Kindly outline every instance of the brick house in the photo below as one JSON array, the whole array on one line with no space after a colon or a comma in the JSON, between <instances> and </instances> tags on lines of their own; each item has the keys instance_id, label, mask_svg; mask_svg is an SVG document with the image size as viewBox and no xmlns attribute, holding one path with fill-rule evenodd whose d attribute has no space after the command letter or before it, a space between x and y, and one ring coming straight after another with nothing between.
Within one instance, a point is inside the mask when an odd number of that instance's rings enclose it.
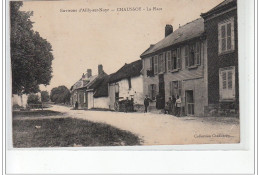
<instances>
[{"instance_id":1,"label":"brick house","mask_svg":"<svg viewBox=\"0 0 260 175\"><path fill-rule=\"evenodd\" d=\"M195 20L180 27L174 31L172 25L166 25L165 30L165 38L154 45L151 45L141 56L143 67L142 74L143 72L143 89L144 95L148 95L153 101L150 106L159 109L163 109L166 103L170 97L179 95L182 100L182 115L204 115L204 107L208 105L207 92L207 42L204 33L204 20L201 18Z\"/></svg>"},{"instance_id":2,"label":"brick house","mask_svg":"<svg viewBox=\"0 0 260 175\"><path fill-rule=\"evenodd\" d=\"M138 60L131 63L127 64L126 64L117 71L117 72L113 73L109 79L109 90L110 106L109 104L110 109L114 110L115 108L115 103L117 99L124 99L129 98L129 99L133 98L134 102L135 109L136 109L142 106L144 97L143 96L143 77L141 73L142 67L142 60Z\"/></svg>"},{"instance_id":3,"label":"brick house","mask_svg":"<svg viewBox=\"0 0 260 175\"><path fill-rule=\"evenodd\" d=\"M108 75L103 71L103 67L104 66L100 65L98 67L98 75L92 75L92 71L91 69L87 69L87 73L85 75L84 72L82 76L71 88L71 105L75 106L75 104L77 100L78 104L79 109L90 109L94 107L94 95L98 87L97 84L99 84L103 78L104 77Z\"/></svg>"},{"instance_id":4,"label":"brick house","mask_svg":"<svg viewBox=\"0 0 260 175\"><path fill-rule=\"evenodd\" d=\"M238 111L239 107L239 89L238 66L238 42L237 19L237 0L225 0L217 6L205 13L201 14L204 19L206 38L207 36L208 49L207 47L208 59L208 94L209 110L217 109L220 110L229 110Z\"/></svg>"}]
</instances>

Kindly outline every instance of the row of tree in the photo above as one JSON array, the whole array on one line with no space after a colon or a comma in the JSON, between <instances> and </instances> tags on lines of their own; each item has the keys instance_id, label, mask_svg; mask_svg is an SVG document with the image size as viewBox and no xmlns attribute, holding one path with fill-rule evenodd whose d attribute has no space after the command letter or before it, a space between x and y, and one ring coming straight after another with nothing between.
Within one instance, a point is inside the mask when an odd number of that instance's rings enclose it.
<instances>
[{"instance_id":1,"label":"row of tree","mask_svg":"<svg viewBox=\"0 0 260 175\"><path fill-rule=\"evenodd\" d=\"M41 91L41 101L39 95L35 94L30 94L28 97L27 103L30 104L40 104L42 102L49 102L50 100L55 103L61 103L66 104L64 103L69 103L70 99L70 92L68 88L64 86L60 86L52 89L50 95L49 95L48 91Z\"/></svg>"}]
</instances>

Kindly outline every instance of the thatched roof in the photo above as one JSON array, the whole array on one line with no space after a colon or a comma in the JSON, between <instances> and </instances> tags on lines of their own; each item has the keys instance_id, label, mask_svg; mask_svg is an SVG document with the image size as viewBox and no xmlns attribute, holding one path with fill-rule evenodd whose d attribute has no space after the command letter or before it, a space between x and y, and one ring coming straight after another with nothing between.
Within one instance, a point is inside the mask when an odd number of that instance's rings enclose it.
<instances>
[{"instance_id":1,"label":"thatched roof","mask_svg":"<svg viewBox=\"0 0 260 175\"><path fill-rule=\"evenodd\" d=\"M119 81L126 78L135 77L140 75L141 74L142 66L142 61L140 60L136 60L138 61L135 61L129 64L126 64L118 70L118 71L111 75L111 78L110 76L109 81L110 83Z\"/></svg>"}]
</instances>

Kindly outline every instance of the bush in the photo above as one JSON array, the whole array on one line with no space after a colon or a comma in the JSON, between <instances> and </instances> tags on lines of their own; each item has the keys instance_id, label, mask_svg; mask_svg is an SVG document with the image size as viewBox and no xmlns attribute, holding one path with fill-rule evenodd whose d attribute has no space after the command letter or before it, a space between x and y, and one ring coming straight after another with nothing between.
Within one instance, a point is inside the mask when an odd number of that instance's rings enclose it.
<instances>
[{"instance_id":1,"label":"bush","mask_svg":"<svg viewBox=\"0 0 260 175\"><path fill-rule=\"evenodd\" d=\"M34 94L30 94L28 97L27 103L30 104L41 104L40 99L39 101L39 96Z\"/></svg>"}]
</instances>

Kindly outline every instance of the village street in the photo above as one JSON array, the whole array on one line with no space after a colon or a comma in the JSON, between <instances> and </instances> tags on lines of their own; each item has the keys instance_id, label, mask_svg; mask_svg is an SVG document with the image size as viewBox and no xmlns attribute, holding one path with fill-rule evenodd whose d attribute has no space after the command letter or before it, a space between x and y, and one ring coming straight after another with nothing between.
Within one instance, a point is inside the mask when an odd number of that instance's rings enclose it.
<instances>
[{"instance_id":1,"label":"village street","mask_svg":"<svg viewBox=\"0 0 260 175\"><path fill-rule=\"evenodd\" d=\"M239 118L219 117L205 117L207 118L199 117L181 117L179 118L174 116L162 114L148 113L128 113L105 111L77 110L71 110L71 108L64 106L53 105L50 110L64 113L63 117L67 117L83 119L95 122L108 124L120 129L129 131L134 134L135 134L143 140L142 145L175 144L188 144L211 143L235 143L239 142Z\"/></svg>"}]
</instances>

